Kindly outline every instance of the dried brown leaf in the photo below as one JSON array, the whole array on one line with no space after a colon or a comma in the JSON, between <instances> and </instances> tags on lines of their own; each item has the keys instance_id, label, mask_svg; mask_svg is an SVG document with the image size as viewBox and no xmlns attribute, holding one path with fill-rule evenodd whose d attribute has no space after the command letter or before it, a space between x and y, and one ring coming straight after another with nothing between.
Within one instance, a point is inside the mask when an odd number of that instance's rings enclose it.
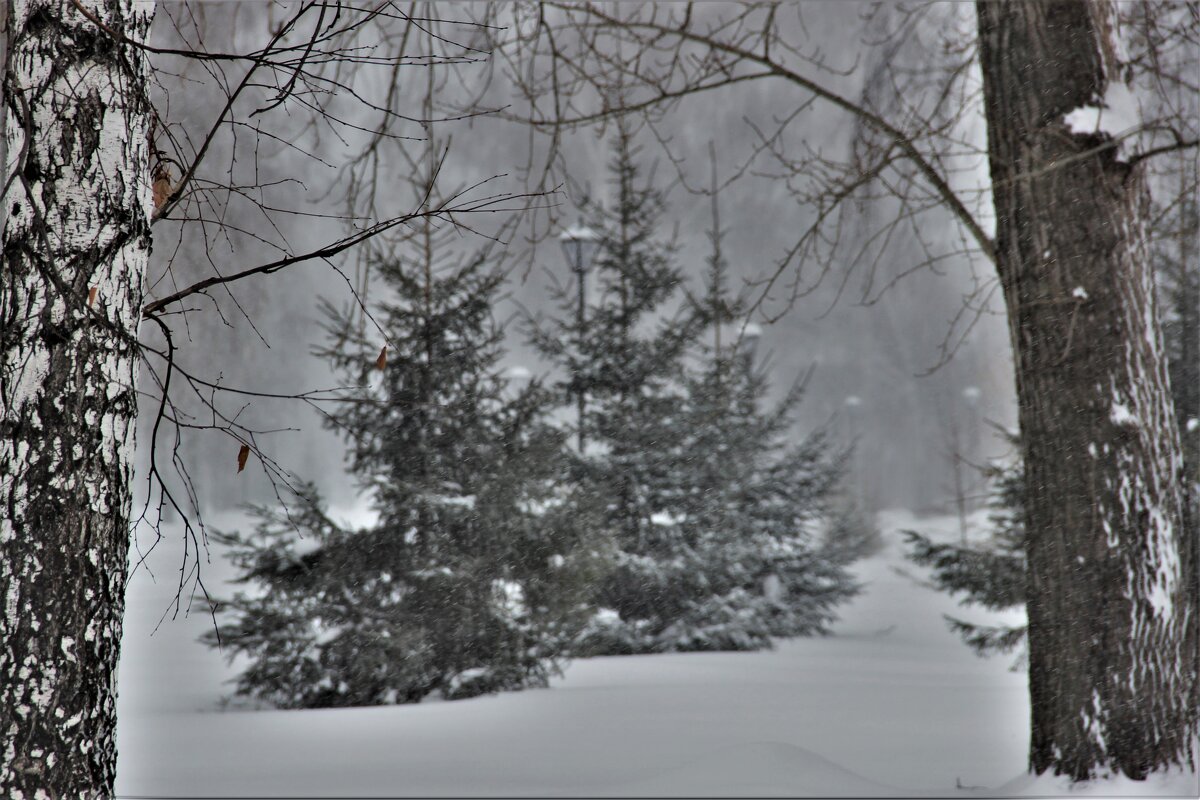
<instances>
[{"instance_id":1,"label":"dried brown leaf","mask_svg":"<svg viewBox=\"0 0 1200 800\"><path fill-rule=\"evenodd\" d=\"M161 210L167 202L171 195L173 190L173 186L169 169L165 167L161 167L155 171L154 179L152 184L153 200L156 211Z\"/></svg>"}]
</instances>

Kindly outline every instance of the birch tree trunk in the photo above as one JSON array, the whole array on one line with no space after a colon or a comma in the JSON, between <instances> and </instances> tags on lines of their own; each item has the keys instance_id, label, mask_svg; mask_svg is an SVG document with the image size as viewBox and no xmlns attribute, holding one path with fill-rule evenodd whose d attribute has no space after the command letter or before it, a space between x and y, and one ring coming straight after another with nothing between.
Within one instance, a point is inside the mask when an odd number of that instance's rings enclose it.
<instances>
[{"instance_id":1,"label":"birch tree trunk","mask_svg":"<svg viewBox=\"0 0 1200 800\"><path fill-rule=\"evenodd\" d=\"M9 9L8 67L3 77L10 182L4 192L3 265L0 289L0 580L4 607L0 619L0 792L5 797L91 797L112 795L116 761L115 728L116 673L126 577L138 350L136 340L150 242L149 221L147 58L133 43L145 40L154 5L138 0L85 0L93 20L63 0L14 0Z\"/></svg>"},{"instance_id":2,"label":"birch tree trunk","mask_svg":"<svg viewBox=\"0 0 1200 800\"><path fill-rule=\"evenodd\" d=\"M1173 414L1145 231L1148 198L1142 168L1123 157L1110 132L1133 98L1122 82L1115 14L1107 2L1030 0L976 3L995 211L997 265L1010 317L1027 485L1029 674L1032 709L1031 769L1085 779L1115 771L1133 778L1187 760L1193 717L1197 611L1183 557L1181 447ZM1069 125L1067 114L1084 107Z\"/></svg>"}]
</instances>

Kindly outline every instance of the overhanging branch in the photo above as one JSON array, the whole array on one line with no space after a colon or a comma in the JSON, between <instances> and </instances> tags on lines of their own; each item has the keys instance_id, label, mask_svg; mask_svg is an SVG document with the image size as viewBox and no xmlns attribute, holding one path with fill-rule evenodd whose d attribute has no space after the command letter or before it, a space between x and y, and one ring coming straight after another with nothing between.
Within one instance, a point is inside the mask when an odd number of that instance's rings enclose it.
<instances>
[{"instance_id":1,"label":"overhanging branch","mask_svg":"<svg viewBox=\"0 0 1200 800\"><path fill-rule=\"evenodd\" d=\"M764 67L764 72L755 74L761 77L774 75L798 86L856 116L869 126L892 140L907 160L913 164L950 211L968 231L986 257L995 262L995 244L943 176L917 148L907 135L879 115L787 67L772 58L768 47L758 52L689 30L686 26L672 27L654 21L626 20L618 19L593 6L584 7L555 3L550 4L566 13L582 11L606 25L629 30L639 29L657 37L673 37ZM726 79L694 88L708 90L745 80L744 76L730 76ZM688 92L672 92L672 99ZM563 120L563 124L572 124L578 120Z\"/></svg>"}]
</instances>

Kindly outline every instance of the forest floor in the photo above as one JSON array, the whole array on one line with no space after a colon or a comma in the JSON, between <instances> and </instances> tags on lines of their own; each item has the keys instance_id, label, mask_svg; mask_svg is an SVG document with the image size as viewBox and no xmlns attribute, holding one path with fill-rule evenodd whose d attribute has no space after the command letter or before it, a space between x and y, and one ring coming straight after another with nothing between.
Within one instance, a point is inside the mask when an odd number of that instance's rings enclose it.
<instances>
[{"instance_id":1,"label":"forest floor","mask_svg":"<svg viewBox=\"0 0 1200 800\"><path fill-rule=\"evenodd\" d=\"M904 561L899 531L911 527L944 541L960 535L952 518L916 519L905 511L879 515L885 548L854 568L865 588L843 611L830 636L781 642L774 651L600 658L572 662L550 688L458 701L375 708L304 711L220 710L233 673L219 654L195 642L212 621L201 611L164 622L152 635L174 589L171 558L156 553L157 583L142 571L130 585L120 676L117 792L123 797L602 796L1130 796L1197 797L1200 784L1195 773L1154 776L1143 784L1120 779L1072 787L1064 779L1026 775L1028 701L1025 672L1010 670L1015 657L977 658L944 626L944 612L982 622L1017 622L1019 614L998 615L958 607L953 600L918 583L923 572ZM220 565L214 562L209 580L220 581Z\"/></svg>"}]
</instances>

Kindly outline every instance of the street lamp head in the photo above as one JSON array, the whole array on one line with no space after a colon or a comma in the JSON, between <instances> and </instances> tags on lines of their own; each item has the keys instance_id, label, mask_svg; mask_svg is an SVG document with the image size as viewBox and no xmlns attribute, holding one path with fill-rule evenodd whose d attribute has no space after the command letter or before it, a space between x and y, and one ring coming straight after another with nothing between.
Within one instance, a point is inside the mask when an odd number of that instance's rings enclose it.
<instances>
[{"instance_id":1,"label":"street lamp head","mask_svg":"<svg viewBox=\"0 0 1200 800\"><path fill-rule=\"evenodd\" d=\"M585 272L589 269L599 247L600 241L600 235L595 231L587 227L581 221L564 230L560 235L559 239L569 266L575 272Z\"/></svg>"},{"instance_id":2,"label":"street lamp head","mask_svg":"<svg viewBox=\"0 0 1200 800\"><path fill-rule=\"evenodd\" d=\"M532 379L532 372L527 368L520 365L515 365L508 368L506 372L506 377L511 381L517 382L528 381Z\"/></svg>"},{"instance_id":3,"label":"street lamp head","mask_svg":"<svg viewBox=\"0 0 1200 800\"><path fill-rule=\"evenodd\" d=\"M581 219L577 224L564 230L559 237L568 265L577 275L576 286L578 294L576 325L581 348L586 336L586 275L599 248L601 239L600 234L585 226ZM578 453L584 453L586 448L585 433L585 414L586 400L585 393L581 390L576 395L578 419Z\"/></svg>"},{"instance_id":4,"label":"street lamp head","mask_svg":"<svg viewBox=\"0 0 1200 800\"><path fill-rule=\"evenodd\" d=\"M762 327L755 323L749 322L742 328L738 345L738 349L743 355L752 356L755 352L762 335Z\"/></svg>"}]
</instances>

